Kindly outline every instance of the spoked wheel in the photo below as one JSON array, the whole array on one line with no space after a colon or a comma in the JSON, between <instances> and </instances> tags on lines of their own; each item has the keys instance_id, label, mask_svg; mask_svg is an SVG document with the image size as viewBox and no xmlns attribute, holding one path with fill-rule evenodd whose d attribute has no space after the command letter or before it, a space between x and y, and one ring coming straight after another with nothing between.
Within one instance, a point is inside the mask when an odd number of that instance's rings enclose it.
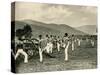
<instances>
[{"instance_id":1,"label":"spoked wheel","mask_svg":"<svg viewBox=\"0 0 100 75\"><path fill-rule=\"evenodd\" d=\"M29 56L33 56L34 53L33 50L28 50L27 52Z\"/></svg>"}]
</instances>

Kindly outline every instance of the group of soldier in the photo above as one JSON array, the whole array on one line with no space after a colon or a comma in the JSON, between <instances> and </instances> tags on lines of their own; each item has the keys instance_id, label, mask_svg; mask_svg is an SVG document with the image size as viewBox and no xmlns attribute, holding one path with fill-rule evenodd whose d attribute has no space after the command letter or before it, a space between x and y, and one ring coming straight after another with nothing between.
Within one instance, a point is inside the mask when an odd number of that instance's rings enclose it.
<instances>
[{"instance_id":1,"label":"group of soldier","mask_svg":"<svg viewBox=\"0 0 100 75\"><path fill-rule=\"evenodd\" d=\"M56 48L58 52L61 50L61 47L65 48L64 49L64 54L65 52L64 57L65 55L64 60L67 61L68 61L68 55L69 57L68 53L69 47L70 45L73 52L75 49L75 45L77 42L77 46L80 46L82 41L82 38L81 37L77 37L74 35L73 34L69 36L68 33L65 33L63 37L51 35L48 35L48 34L44 36L40 35L38 37L34 43L37 43L38 45L38 51L40 59L39 58L40 62L43 62L43 52L45 52L49 54L49 53L53 53L53 49ZM17 48L17 52L14 54L13 50L12 53L15 59L16 60L20 54L24 55L24 63L28 63L28 55L26 51L25 53L23 46L23 42L24 42L26 41L21 41L17 39L17 42L16 40L14 41L18 43L15 45L21 44L21 46ZM94 40L92 39L91 38L90 42L93 47L94 45ZM86 41L87 39L87 43L89 39L87 37Z\"/></svg>"}]
</instances>

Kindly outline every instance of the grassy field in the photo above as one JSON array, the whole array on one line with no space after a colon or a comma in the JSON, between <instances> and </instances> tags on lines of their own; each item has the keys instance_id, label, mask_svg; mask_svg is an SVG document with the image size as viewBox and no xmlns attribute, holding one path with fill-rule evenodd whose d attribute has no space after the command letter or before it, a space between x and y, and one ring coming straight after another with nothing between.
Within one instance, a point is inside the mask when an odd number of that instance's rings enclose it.
<instances>
[{"instance_id":1,"label":"grassy field","mask_svg":"<svg viewBox=\"0 0 100 75\"><path fill-rule=\"evenodd\" d=\"M96 44L97 42L95 41L95 45L96 46L92 47L89 41L88 43L85 41L84 40L79 48L76 44L75 46L75 50L73 52L71 49L71 45L69 48L69 53L68 51L69 55L69 61L65 62L64 59L64 50L62 47L61 49L60 53L59 51L58 53L56 49L53 50L53 54L50 54L56 58L51 58L44 55L44 58L43 63L40 63L39 61L39 57L34 57L29 60L29 63L26 64L22 62L20 62L20 64L16 66L16 69L17 73L24 73L37 72L41 72L54 71L58 71L73 70L88 69L93 69L97 68L97 44Z\"/></svg>"}]
</instances>

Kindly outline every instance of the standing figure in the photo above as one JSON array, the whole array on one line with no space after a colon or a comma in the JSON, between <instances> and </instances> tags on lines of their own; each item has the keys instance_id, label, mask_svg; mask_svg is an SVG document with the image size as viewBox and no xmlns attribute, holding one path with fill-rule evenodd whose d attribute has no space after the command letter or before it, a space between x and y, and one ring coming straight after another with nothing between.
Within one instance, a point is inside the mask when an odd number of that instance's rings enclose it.
<instances>
[{"instance_id":1,"label":"standing figure","mask_svg":"<svg viewBox=\"0 0 100 75\"><path fill-rule=\"evenodd\" d=\"M94 46L94 38L91 34L91 41L90 41L93 48Z\"/></svg>"},{"instance_id":2,"label":"standing figure","mask_svg":"<svg viewBox=\"0 0 100 75\"><path fill-rule=\"evenodd\" d=\"M74 51L75 47L74 46L74 41L75 43L74 39L75 40L73 33L71 38L72 42L72 51Z\"/></svg>"},{"instance_id":3,"label":"standing figure","mask_svg":"<svg viewBox=\"0 0 100 75\"><path fill-rule=\"evenodd\" d=\"M17 42L17 52L15 56L15 61L20 54L24 55L24 63L28 63L28 55L23 49L23 42L21 40L17 40L18 44Z\"/></svg>"},{"instance_id":4,"label":"standing figure","mask_svg":"<svg viewBox=\"0 0 100 75\"><path fill-rule=\"evenodd\" d=\"M59 53L60 50L60 37L58 35L57 42L57 49Z\"/></svg>"},{"instance_id":5,"label":"standing figure","mask_svg":"<svg viewBox=\"0 0 100 75\"><path fill-rule=\"evenodd\" d=\"M38 46L39 52L40 62L44 61L43 60L43 56L42 52L43 54L42 47L42 35L39 35L38 42L39 40L39 48Z\"/></svg>"},{"instance_id":6,"label":"standing figure","mask_svg":"<svg viewBox=\"0 0 100 75\"><path fill-rule=\"evenodd\" d=\"M65 33L63 40L65 44L65 49L64 47L65 51L65 61L68 61L68 49L70 44L68 36L68 33Z\"/></svg>"},{"instance_id":7,"label":"standing figure","mask_svg":"<svg viewBox=\"0 0 100 75\"><path fill-rule=\"evenodd\" d=\"M49 37L47 34L45 38L46 42L46 45L44 49L48 52L46 53L52 53L53 44L52 43L52 36Z\"/></svg>"},{"instance_id":8,"label":"standing figure","mask_svg":"<svg viewBox=\"0 0 100 75\"><path fill-rule=\"evenodd\" d=\"M39 47L38 48L39 50L40 62L44 61L43 60L43 51L46 51L48 54L50 51L50 47L49 40L49 36L47 34L46 37L43 39L42 35L39 35L38 42L39 40Z\"/></svg>"},{"instance_id":9,"label":"standing figure","mask_svg":"<svg viewBox=\"0 0 100 75\"><path fill-rule=\"evenodd\" d=\"M50 35L49 42L48 42L50 47L49 48L50 53L52 53L53 47L53 39L52 35Z\"/></svg>"},{"instance_id":10,"label":"standing figure","mask_svg":"<svg viewBox=\"0 0 100 75\"><path fill-rule=\"evenodd\" d=\"M92 39L91 42L92 47L94 47L94 41Z\"/></svg>"},{"instance_id":11,"label":"standing figure","mask_svg":"<svg viewBox=\"0 0 100 75\"><path fill-rule=\"evenodd\" d=\"M78 42L78 46L82 45L81 44L81 39L78 38L77 40Z\"/></svg>"}]
</instances>

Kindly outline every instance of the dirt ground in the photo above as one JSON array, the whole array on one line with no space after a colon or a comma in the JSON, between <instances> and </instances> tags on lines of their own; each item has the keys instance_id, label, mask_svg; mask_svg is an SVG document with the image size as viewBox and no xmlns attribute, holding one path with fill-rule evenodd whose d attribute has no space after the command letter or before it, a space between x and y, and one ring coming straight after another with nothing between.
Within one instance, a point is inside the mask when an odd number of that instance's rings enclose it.
<instances>
[{"instance_id":1,"label":"dirt ground","mask_svg":"<svg viewBox=\"0 0 100 75\"><path fill-rule=\"evenodd\" d=\"M26 64L22 62L16 66L16 72L19 73L26 73L37 72L41 72L54 71L58 71L73 70L88 69L93 69L97 68L97 45L95 40L95 45L96 46L92 47L89 41L88 43L85 41L84 40L79 48L76 44L75 46L75 50L73 52L71 49L71 45L69 48L69 61L65 62L64 59L64 49L62 49L62 47L60 52L57 52L56 48L53 52L54 53L50 55L55 56L55 58L46 57L44 54L44 58L42 63L39 62L39 57L34 57L29 60L29 63Z\"/></svg>"}]
</instances>

